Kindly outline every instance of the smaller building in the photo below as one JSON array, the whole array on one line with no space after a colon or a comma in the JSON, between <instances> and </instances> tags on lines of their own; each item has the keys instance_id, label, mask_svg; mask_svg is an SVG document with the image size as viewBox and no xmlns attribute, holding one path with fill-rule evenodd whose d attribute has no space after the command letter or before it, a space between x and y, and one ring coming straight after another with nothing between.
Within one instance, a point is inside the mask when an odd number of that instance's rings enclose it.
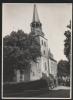
<instances>
[{"instance_id":1,"label":"smaller building","mask_svg":"<svg viewBox=\"0 0 73 100\"><path fill-rule=\"evenodd\" d=\"M57 62L54 58L52 53L51 52L49 48L49 59L48 61L49 65L48 63L49 67L49 73L54 76L55 81L56 79L56 84L58 84L57 77Z\"/></svg>"},{"instance_id":2,"label":"smaller building","mask_svg":"<svg viewBox=\"0 0 73 100\"><path fill-rule=\"evenodd\" d=\"M49 68L50 74L52 74L55 78L57 75L57 61L52 58L49 58Z\"/></svg>"}]
</instances>

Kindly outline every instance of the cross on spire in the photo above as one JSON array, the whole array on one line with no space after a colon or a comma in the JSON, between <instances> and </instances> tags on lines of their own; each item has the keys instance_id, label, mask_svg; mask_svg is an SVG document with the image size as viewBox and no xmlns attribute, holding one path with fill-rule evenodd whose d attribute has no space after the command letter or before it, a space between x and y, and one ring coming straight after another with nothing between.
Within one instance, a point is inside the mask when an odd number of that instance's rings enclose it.
<instances>
[{"instance_id":1,"label":"cross on spire","mask_svg":"<svg viewBox=\"0 0 73 100\"><path fill-rule=\"evenodd\" d=\"M34 4L33 16L33 22L40 22L39 17L37 11L36 4Z\"/></svg>"}]
</instances>

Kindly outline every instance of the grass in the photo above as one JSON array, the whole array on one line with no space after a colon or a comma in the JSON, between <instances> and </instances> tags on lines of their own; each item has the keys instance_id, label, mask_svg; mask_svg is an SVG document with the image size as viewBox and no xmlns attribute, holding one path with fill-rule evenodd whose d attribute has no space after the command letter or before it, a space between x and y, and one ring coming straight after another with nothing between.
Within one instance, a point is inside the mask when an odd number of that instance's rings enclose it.
<instances>
[{"instance_id":1,"label":"grass","mask_svg":"<svg viewBox=\"0 0 73 100\"><path fill-rule=\"evenodd\" d=\"M39 90L35 91L37 90L34 90L28 91L30 90L27 91L22 93L18 93L10 94L12 93L8 94L5 94L4 97L34 97L38 98L36 97L40 98L43 97L44 98L48 97L49 98L69 98L70 96L70 90L51 90L47 91L41 90L43 91Z\"/></svg>"},{"instance_id":2,"label":"grass","mask_svg":"<svg viewBox=\"0 0 73 100\"><path fill-rule=\"evenodd\" d=\"M49 93L44 93L43 95L39 95L39 97L49 97L62 98L70 98L70 90L51 90L49 91L47 92Z\"/></svg>"}]
</instances>

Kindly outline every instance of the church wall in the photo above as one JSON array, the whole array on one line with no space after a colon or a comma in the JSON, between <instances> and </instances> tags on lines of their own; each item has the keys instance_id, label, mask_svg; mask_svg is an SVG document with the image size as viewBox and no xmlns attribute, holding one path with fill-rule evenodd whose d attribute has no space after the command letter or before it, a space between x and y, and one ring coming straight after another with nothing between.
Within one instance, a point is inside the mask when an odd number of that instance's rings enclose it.
<instances>
[{"instance_id":1,"label":"church wall","mask_svg":"<svg viewBox=\"0 0 73 100\"><path fill-rule=\"evenodd\" d=\"M49 71L48 66L48 43L47 39L46 39L43 37L39 35L40 36L35 36L35 39L40 43L41 49L41 53L42 55L39 62L39 65L41 69L41 74L44 73L45 73L48 77L49 73L48 69ZM36 66L34 63L33 66ZM36 69L36 68L34 70L38 71ZM38 78L39 73L37 76ZM43 40L43 44L42 42ZM35 72L37 73L39 72ZM45 52L44 53L44 51L45 51ZM32 69L33 69L33 68L32 67Z\"/></svg>"},{"instance_id":2,"label":"church wall","mask_svg":"<svg viewBox=\"0 0 73 100\"><path fill-rule=\"evenodd\" d=\"M48 62L48 42L46 38L45 40L45 38L40 36L40 40L41 50L42 55L41 58L41 64L42 62L41 67L42 72L46 74L48 76L49 75Z\"/></svg>"},{"instance_id":3,"label":"church wall","mask_svg":"<svg viewBox=\"0 0 73 100\"><path fill-rule=\"evenodd\" d=\"M51 59L49 59L49 67L50 75L51 73L54 77L56 81L56 85L58 85L58 81L57 74L57 62L56 62Z\"/></svg>"},{"instance_id":4,"label":"church wall","mask_svg":"<svg viewBox=\"0 0 73 100\"><path fill-rule=\"evenodd\" d=\"M44 57L41 57L41 69L42 73L44 73L48 76L49 76L49 72L48 65L48 59Z\"/></svg>"},{"instance_id":5,"label":"church wall","mask_svg":"<svg viewBox=\"0 0 73 100\"><path fill-rule=\"evenodd\" d=\"M42 56L46 57L47 59L48 57L48 40L45 38L39 35L34 37L36 38L34 39L36 39L38 43L40 43L41 48L41 52ZM40 34L40 33L39 32L39 34ZM44 51L45 51L45 52L44 53Z\"/></svg>"},{"instance_id":6,"label":"church wall","mask_svg":"<svg viewBox=\"0 0 73 100\"><path fill-rule=\"evenodd\" d=\"M24 80L22 81L28 82L26 81L30 81L30 67L25 70L24 71L23 76L24 74Z\"/></svg>"},{"instance_id":7,"label":"church wall","mask_svg":"<svg viewBox=\"0 0 73 100\"><path fill-rule=\"evenodd\" d=\"M40 36L40 40L41 50L42 56L48 58L48 40L43 37Z\"/></svg>"},{"instance_id":8,"label":"church wall","mask_svg":"<svg viewBox=\"0 0 73 100\"><path fill-rule=\"evenodd\" d=\"M16 76L16 82L20 82L20 70L15 70L15 75L16 73L15 78Z\"/></svg>"},{"instance_id":9,"label":"church wall","mask_svg":"<svg viewBox=\"0 0 73 100\"><path fill-rule=\"evenodd\" d=\"M49 64L50 74L52 74L55 78L57 75L57 62L53 61L54 60L49 59Z\"/></svg>"},{"instance_id":10,"label":"church wall","mask_svg":"<svg viewBox=\"0 0 73 100\"><path fill-rule=\"evenodd\" d=\"M40 61L37 63L36 63L32 61L31 63L30 74L30 78L31 82L33 80L38 80L42 77L41 70L41 62Z\"/></svg>"},{"instance_id":11,"label":"church wall","mask_svg":"<svg viewBox=\"0 0 73 100\"><path fill-rule=\"evenodd\" d=\"M39 36L35 36L36 41L39 43L40 43L40 37Z\"/></svg>"},{"instance_id":12,"label":"church wall","mask_svg":"<svg viewBox=\"0 0 73 100\"><path fill-rule=\"evenodd\" d=\"M19 69L15 70L15 80L13 81L20 82L25 82L30 81L30 68L29 68L25 70L22 71L22 73Z\"/></svg>"}]
</instances>

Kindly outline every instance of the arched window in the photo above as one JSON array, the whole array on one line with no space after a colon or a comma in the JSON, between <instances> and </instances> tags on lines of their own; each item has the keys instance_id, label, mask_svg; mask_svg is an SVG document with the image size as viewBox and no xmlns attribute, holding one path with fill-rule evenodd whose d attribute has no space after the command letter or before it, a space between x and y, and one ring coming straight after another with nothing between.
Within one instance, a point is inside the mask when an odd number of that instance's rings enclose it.
<instances>
[{"instance_id":1,"label":"arched window","mask_svg":"<svg viewBox=\"0 0 73 100\"><path fill-rule=\"evenodd\" d=\"M46 42L44 42L44 46L46 47Z\"/></svg>"},{"instance_id":2,"label":"arched window","mask_svg":"<svg viewBox=\"0 0 73 100\"><path fill-rule=\"evenodd\" d=\"M35 76L35 73L33 71L33 76Z\"/></svg>"},{"instance_id":3,"label":"arched window","mask_svg":"<svg viewBox=\"0 0 73 100\"><path fill-rule=\"evenodd\" d=\"M46 61L45 63L45 70L47 70Z\"/></svg>"},{"instance_id":4,"label":"arched window","mask_svg":"<svg viewBox=\"0 0 73 100\"><path fill-rule=\"evenodd\" d=\"M44 49L44 53L45 55L45 51Z\"/></svg>"},{"instance_id":5,"label":"arched window","mask_svg":"<svg viewBox=\"0 0 73 100\"><path fill-rule=\"evenodd\" d=\"M42 46L43 44L43 39L42 41Z\"/></svg>"}]
</instances>

